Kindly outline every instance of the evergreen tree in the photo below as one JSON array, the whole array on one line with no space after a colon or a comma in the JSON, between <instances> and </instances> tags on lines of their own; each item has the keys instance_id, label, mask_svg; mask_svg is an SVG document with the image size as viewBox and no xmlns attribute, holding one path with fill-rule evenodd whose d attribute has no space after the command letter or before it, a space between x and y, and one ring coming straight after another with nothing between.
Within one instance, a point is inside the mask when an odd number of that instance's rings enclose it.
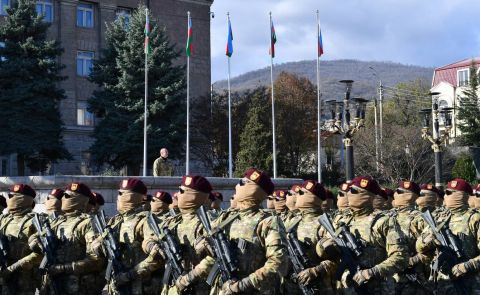
<instances>
[{"instance_id":1,"label":"evergreen tree","mask_svg":"<svg viewBox=\"0 0 480 295\"><path fill-rule=\"evenodd\" d=\"M44 171L49 163L62 159L69 159L70 155L64 146L62 137L63 123L59 110L59 102L65 98L64 91L58 87L58 83L65 79L59 74L63 67L57 61L63 50L57 41L47 41L47 31L49 27L49 23L43 21L41 16L37 15L34 0L18 0L7 10L8 14L0 25L0 41L4 42L5 46L0 48L0 118L0 136L3 140L0 146L0 155L17 154L18 175L25 175L25 163L33 171Z\"/></svg>"},{"instance_id":2,"label":"evergreen tree","mask_svg":"<svg viewBox=\"0 0 480 295\"><path fill-rule=\"evenodd\" d=\"M255 167L262 170L271 172L273 163L272 148L272 141L270 103L268 97L268 91L263 87L259 87L250 93L251 101L247 115L247 122L240 136L240 146L235 165L235 175L240 176L248 167Z\"/></svg>"},{"instance_id":3,"label":"evergreen tree","mask_svg":"<svg viewBox=\"0 0 480 295\"><path fill-rule=\"evenodd\" d=\"M480 103L478 94L479 88L479 79L477 71L472 62L470 69L470 77L469 84L463 92L463 94L460 98L460 104L458 110L458 126L462 134L462 143L466 145L480 147Z\"/></svg>"},{"instance_id":4,"label":"evergreen tree","mask_svg":"<svg viewBox=\"0 0 480 295\"><path fill-rule=\"evenodd\" d=\"M145 57L144 49L145 7L141 6L132 13L128 26L123 19L117 20L108 27L106 35L107 45L101 58L95 63L90 79L101 87L89 101L90 110L103 118L95 128L94 134L95 142L91 149L94 161L99 165L107 163L117 169L127 166L130 174L138 174L143 155L144 95ZM161 147L169 147L173 157L180 155L183 151L183 145L185 125L184 91L185 85L183 67L172 65L179 54L169 42L165 31L159 27L155 20L150 17L151 30L150 35L151 52L148 57L149 86L148 115L148 158L150 163L158 156L158 152Z\"/></svg>"}]
</instances>

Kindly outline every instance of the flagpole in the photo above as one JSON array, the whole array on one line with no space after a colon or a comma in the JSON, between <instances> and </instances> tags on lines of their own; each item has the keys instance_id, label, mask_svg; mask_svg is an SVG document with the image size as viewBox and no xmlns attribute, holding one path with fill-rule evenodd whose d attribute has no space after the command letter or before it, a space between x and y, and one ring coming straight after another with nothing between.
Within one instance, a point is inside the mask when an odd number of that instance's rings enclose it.
<instances>
[{"instance_id":1,"label":"flagpole","mask_svg":"<svg viewBox=\"0 0 480 295\"><path fill-rule=\"evenodd\" d=\"M321 183L322 181L322 174L321 153L321 132L320 128L321 116L321 103L320 98L321 100L320 87L320 48L317 48L318 52L317 53L317 158L318 182ZM321 46L319 45L320 32L319 11L317 9L317 47Z\"/></svg>"},{"instance_id":2,"label":"flagpole","mask_svg":"<svg viewBox=\"0 0 480 295\"><path fill-rule=\"evenodd\" d=\"M227 56L228 64L228 75L227 79L228 85L228 107L229 139L229 178L233 178L233 174L232 153L232 130L231 109L231 86L230 82L231 76L231 56ZM227 22L229 27L228 29L230 35L230 19L229 12L227 12Z\"/></svg>"},{"instance_id":3,"label":"flagpole","mask_svg":"<svg viewBox=\"0 0 480 295\"><path fill-rule=\"evenodd\" d=\"M190 146L190 120L189 116L190 102L189 95L190 97L190 55L187 55L187 105L187 109L186 113L187 117L187 129L186 134L187 132L186 145L186 175L189 175L190 170L189 167L189 160L190 156L189 152ZM190 22L190 11L187 12L188 20L188 25Z\"/></svg>"},{"instance_id":4,"label":"flagpole","mask_svg":"<svg viewBox=\"0 0 480 295\"><path fill-rule=\"evenodd\" d=\"M272 50L273 48L272 43L273 41L271 36L270 38L270 46L271 50L270 54L271 60L271 69L270 73L271 79L271 88L272 110L272 135L273 141L272 139L273 149L273 178L277 178L277 173L276 152L276 143L275 122L275 109L274 90L273 69L273 56L274 54ZM270 17L270 36L272 33L272 24L273 26L272 18L272 14L271 12L269 13Z\"/></svg>"},{"instance_id":5,"label":"flagpole","mask_svg":"<svg viewBox=\"0 0 480 295\"><path fill-rule=\"evenodd\" d=\"M147 175L147 128L148 110L147 106L148 100L148 48L145 48L145 88L144 109L144 137L143 158L143 176L146 177ZM147 7L145 10L146 16L146 27L149 26L149 14L148 16L149 11ZM147 47L150 44L146 44Z\"/></svg>"}]
</instances>

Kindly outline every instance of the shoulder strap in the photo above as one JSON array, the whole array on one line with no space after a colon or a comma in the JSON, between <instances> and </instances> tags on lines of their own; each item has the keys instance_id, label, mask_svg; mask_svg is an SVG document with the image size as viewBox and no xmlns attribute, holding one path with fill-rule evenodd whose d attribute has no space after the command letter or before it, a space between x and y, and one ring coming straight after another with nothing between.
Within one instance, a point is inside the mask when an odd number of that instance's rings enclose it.
<instances>
[{"instance_id":1,"label":"shoulder strap","mask_svg":"<svg viewBox=\"0 0 480 295\"><path fill-rule=\"evenodd\" d=\"M301 222L302 218L300 217L296 217L294 222L287 228L285 229L287 233L291 233L298 225Z\"/></svg>"},{"instance_id":2,"label":"shoulder strap","mask_svg":"<svg viewBox=\"0 0 480 295\"><path fill-rule=\"evenodd\" d=\"M236 219L239 217L239 213L237 212L235 213L234 213L229 216L222 222L216 227L212 230L215 232L221 231L222 230Z\"/></svg>"}]
</instances>

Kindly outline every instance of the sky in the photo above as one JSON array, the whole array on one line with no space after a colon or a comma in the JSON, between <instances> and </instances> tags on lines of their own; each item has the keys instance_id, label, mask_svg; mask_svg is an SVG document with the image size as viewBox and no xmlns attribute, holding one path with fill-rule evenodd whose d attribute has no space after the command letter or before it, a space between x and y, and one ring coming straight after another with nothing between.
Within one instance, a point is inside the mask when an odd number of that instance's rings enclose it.
<instances>
[{"instance_id":1,"label":"sky","mask_svg":"<svg viewBox=\"0 0 480 295\"><path fill-rule=\"evenodd\" d=\"M480 23L479 19L480 0L215 0L211 9L216 15L212 22L212 81L227 79L227 59L225 53L227 37L227 23L226 14L230 11L234 40L234 53L231 60L231 69L232 77L270 65L270 58L268 53L270 33L269 29L269 12L272 12L277 38L275 63L316 59L316 11L319 10L324 48L323 60L354 59L366 61L390 61L413 65L436 67L480 55Z\"/></svg>"}]
</instances>

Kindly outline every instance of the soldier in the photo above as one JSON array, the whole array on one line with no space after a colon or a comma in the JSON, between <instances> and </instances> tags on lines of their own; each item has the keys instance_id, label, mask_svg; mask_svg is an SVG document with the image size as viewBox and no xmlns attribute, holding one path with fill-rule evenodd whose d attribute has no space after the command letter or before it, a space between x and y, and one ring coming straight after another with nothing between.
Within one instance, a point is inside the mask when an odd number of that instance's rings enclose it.
<instances>
[{"instance_id":1,"label":"soldier","mask_svg":"<svg viewBox=\"0 0 480 295\"><path fill-rule=\"evenodd\" d=\"M218 226L222 225L228 240L233 244L240 246L238 261L237 281L228 281L221 285L217 279L211 294L219 294L221 288L222 295L237 294L272 294L278 289L280 278L285 276L288 266L288 259L281 235L277 217L260 210L260 206L265 199L274 192L274 186L269 176L265 173L254 168L249 168L235 189L238 211L225 212L214 222Z\"/></svg>"},{"instance_id":2,"label":"soldier","mask_svg":"<svg viewBox=\"0 0 480 295\"><path fill-rule=\"evenodd\" d=\"M415 246L416 241L420 236L424 228L424 223L419 211L415 209L415 202L420 195L421 189L419 185L412 181L400 181L394 195L394 208L390 213L396 217L403 235L406 239L408 246L409 267L406 272L396 274L394 278L396 282L396 294L423 294L429 288L425 285L427 280L424 276L425 272L424 265L427 261L427 257L421 253L417 253ZM407 279L406 273L411 274L416 274L418 280L415 281Z\"/></svg>"},{"instance_id":3,"label":"soldier","mask_svg":"<svg viewBox=\"0 0 480 295\"><path fill-rule=\"evenodd\" d=\"M272 196L274 195L269 195L267 198L266 204L266 208L263 210L266 212L274 215L276 213L275 210L275 205L274 200L276 199Z\"/></svg>"},{"instance_id":4,"label":"soldier","mask_svg":"<svg viewBox=\"0 0 480 295\"><path fill-rule=\"evenodd\" d=\"M157 191L153 197L152 199L151 206L151 212L157 217L159 221L163 221L164 220L171 215L169 210L169 206L172 204L173 200L171 195L167 192L161 191Z\"/></svg>"},{"instance_id":5,"label":"soldier","mask_svg":"<svg viewBox=\"0 0 480 295\"><path fill-rule=\"evenodd\" d=\"M101 209L103 205L104 207L105 202L104 198L100 193L96 192L92 192L92 197L91 197L87 206L87 211L85 211L89 214L97 214Z\"/></svg>"},{"instance_id":6,"label":"soldier","mask_svg":"<svg viewBox=\"0 0 480 295\"><path fill-rule=\"evenodd\" d=\"M322 210L323 212L328 214L331 217L334 213L333 207L333 203L335 198L333 194L330 190L326 190L325 197L326 195L326 199L322 201Z\"/></svg>"},{"instance_id":7,"label":"soldier","mask_svg":"<svg viewBox=\"0 0 480 295\"><path fill-rule=\"evenodd\" d=\"M437 200L439 197L440 192L434 185L430 183L431 184L423 184L420 186L421 190L420 195L417 199L416 202L419 211L424 212L428 210L433 213L434 212L436 208Z\"/></svg>"},{"instance_id":8,"label":"soldier","mask_svg":"<svg viewBox=\"0 0 480 295\"><path fill-rule=\"evenodd\" d=\"M131 294L154 294L159 292L152 287L150 274L163 265L151 257L156 257L157 252L153 251L147 255L142 247L146 229L148 226L146 219L148 212L144 211L142 203L147 194L147 188L141 180L133 178L128 178L121 181L117 203L118 214L111 218L108 223L109 227L114 230L114 235L117 242L120 253L120 263L124 271L116 275L109 283L108 288L109 294L117 294L121 293L120 289ZM101 239L97 239L95 247L98 252L101 252Z\"/></svg>"},{"instance_id":9,"label":"soldier","mask_svg":"<svg viewBox=\"0 0 480 295\"><path fill-rule=\"evenodd\" d=\"M295 206L297 195L301 187L301 185L295 184L296 185L292 185L286 197L286 206L293 216L294 215L300 211Z\"/></svg>"},{"instance_id":10,"label":"soldier","mask_svg":"<svg viewBox=\"0 0 480 295\"><path fill-rule=\"evenodd\" d=\"M276 192L275 190L273 194L274 198L274 203L276 214L281 218L284 223L291 217L291 215L286 205L286 200L287 192L283 190L277 190Z\"/></svg>"},{"instance_id":11,"label":"soldier","mask_svg":"<svg viewBox=\"0 0 480 295\"><path fill-rule=\"evenodd\" d=\"M436 216L437 231L448 229L453 233L453 238L458 244L460 250L463 257L453 268L445 271L441 264L438 273L432 273L436 276L433 278L437 283L437 294L480 294L480 251L479 247L480 243L480 234L478 230L480 226L480 214L474 210L468 208L468 197L473 193L472 188L469 183L462 179L454 179L448 183L445 198L444 196L446 210ZM433 255L433 252L440 244L432 233L432 229L428 227L417 241L416 245L418 252L428 255ZM455 280L467 293L458 293L454 287L451 280Z\"/></svg>"},{"instance_id":12,"label":"soldier","mask_svg":"<svg viewBox=\"0 0 480 295\"><path fill-rule=\"evenodd\" d=\"M480 184L477 184L477 185L475 189L475 197L476 195L475 202L475 209L479 210L480 208Z\"/></svg>"},{"instance_id":13,"label":"soldier","mask_svg":"<svg viewBox=\"0 0 480 295\"><path fill-rule=\"evenodd\" d=\"M173 166L168 159L168 151L165 147L160 150L160 157L155 160L153 166L153 170L154 176L173 176L174 174L174 170Z\"/></svg>"},{"instance_id":14,"label":"soldier","mask_svg":"<svg viewBox=\"0 0 480 295\"><path fill-rule=\"evenodd\" d=\"M298 192L296 205L300 212L294 217L286 223L287 231L293 233L297 238L311 265L306 269L299 273L296 279L298 283L311 289L316 294L335 294L335 282L333 275L336 269L336 263L328 259L321 259L318 254L326 256L320 253L325 247L324 242L328 241L322 237L323 236L318 219L322 212L321 208L326 199L326 191L322 185L312 180L308 180L303 183L302 187ZM289 279L286 279L284 291L290 294L303 294L299 286Z\"/></svg>"},{"instance_id":15,"label":"soldier","mask_svg":"<svg viewBox=\"0 0 480 295\"><path fill-rule=\"evenodd\" d=\"M392 294L394 291L394 283L392 275L405 269L408 263L408 250L407 245L395 217L382 214L373 211L372 202L373 197L379 193L380 188L376 180L368 176L361 176L353 179L351 188L347 195L348 203L351 210L351 216L347 216L338 221L345 224L349 230L363 246L361 255L357 258L362 269L353 274L353 280L349 279L351 274L346 271L342 277L342 285L338 291L341 294L355 294L354 286L361 286L365 284L372 294Z\"/></svg>"},{"instance_id":16,"label":"soldier","mask_svg":"<svg viewBox=\"0 0 480 295\"><path fill-rule=\"evenodd\" d=\"M177 214L176 215L180 213L180 211L178 205L178 192L177 192L173 194L172 199L172 204L169 205L169 207L173 213Z\"/></svg>"},{"instance_id":17,"label":"soldier","mask_svg":"<svg viewBox=\"0 0 480 295\"><path fill-rule=\"evenodd\" d=\"M212 220L217 219L220 214L222 210L221 209L221 204L223 201L223 195L219 192L211 192L210 196L209 197L210 202L206 208L209 208L208 212L211 219Z\"/></svg>"},{"instance_id":18,"label":"soldier","mask_svg":"<svg viewBox=\"0 0 480 295\"><path fill-rule=\"evenodd\" d=\"M5 266L0 270L1 286L1 294L34 294L39 281L36 270L43 256L31 250L29 246L29 236L35 233L35 229L32 223L32 206L36 193L31 187L25 184L16 184L10 190L7 201L7 205L8 213L0 221L0 230L2 241L8 251L6 257Z\"/></svg>"},{"instance_id":19,"label":"soldier","mask_svg":"<svg viewBox=\"0 0 480 295\"><path fill-rule=\"evenodd\" d=\"M349 192L351 184L349 183L343 183L339 188L339 190L337 196L337 210L334 214L333 219L333 223L337 223L338 222L343 218L351 214L348 204L347 192L348 193Z\"/></svg>"},{"instance_id":20,"label":"soldier","mask_svg":"<svg viewBox=\"0 0 480 295\"><path fill-rule=\"evenodd\" d=\"M236 210L237 204L236 205L235 195L234 195L231 197L229 210Z\"/></svg>"},{"instance_id":21,"label":"soldier","mask_svg":"<svg viewBox=\"0 0 480 295\"><path fill-rule=\"evenodd\" d=\"M372 204L374 211L378 211L381 212L385 210L389 210L387 208L388 197L384 189L380 189L379 193L373 197Z\"/></svg>"},{"instance_id":22,"label":"soldier","mask_svg":"<svg viewBox=\"0 0 480 295\"><path fill-rule=\"evenodd\" d=\"M47 197L45 201L45 208L47 215L51 222L58 218L59 215L62 214L61 208L62 204L62 199L65 192L63 189L56 188L51 191Z\"/></svg>"}]
</instances>

